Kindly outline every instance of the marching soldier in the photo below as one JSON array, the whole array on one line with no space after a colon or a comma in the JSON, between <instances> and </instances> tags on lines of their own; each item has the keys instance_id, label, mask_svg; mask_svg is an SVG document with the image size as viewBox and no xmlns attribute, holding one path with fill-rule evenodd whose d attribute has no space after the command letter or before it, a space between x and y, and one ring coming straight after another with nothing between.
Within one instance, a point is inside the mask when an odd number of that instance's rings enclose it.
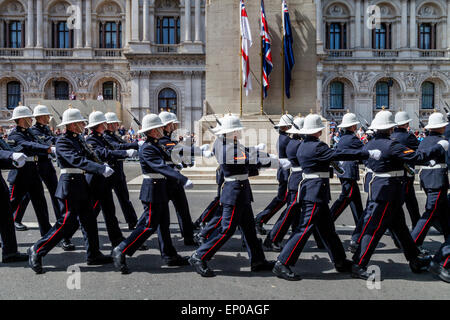
<instances>
[{"instance_id":1,"label":"marching soldier","mask_svg":"<svg viewBox=\"0 0 450 320\"><path fill-rule=\"evenodd\" d=\"M288 188L287 188L289 173L289 171L278 167L277 172L277 179L279 183L277 196L273 199L265 209L256 216L255 221L255 225L258 233L262 235L266 235L266 231L263 226L265 224L288 202ZM279 123L274 128L279 130L279 136L277 144L278 152L278 157L281 159L287 159L286 148L290 140L289 134L287 132L292 126L292 121L295 119L289 114L285 114L280 119Z\"/></svg>"},{"instance_id":2,"label":"marching soldier","mask_svg":"<svg viewBox=\"0 0 450 320\"><path fill-rule=\"evenodd\" d=\"M15 232L13 216L9 200L9 191L0 171L0 205L2 209L0 216L0 234L2 242L2 263L6 263L27 261L28 256L19 252ZM26 154L14 152L1 138L0 140L0 168L3 169L19 168L24 166L26 162Z\"/></svg>"},{"instance_id":3,"label":"marching soldier","mask_svg":"<svg viewBox=\"0 0 450 320\"><path fill-rule=\"evenodd\" d=\"M126 259L125 255L132 256L139 247L158 229L160 230L159 238L167 234L169 227L169 215L167 185L169 178L186 188L193 188L192 182L176 170L166 164L165 159L166 155L159 140L164 136L163 129L164 125L158 115L153 114L144 115L142 128L138 133L144 133L148 138L139 151L139 156L144 178L141 188L140 196L144 209L144 211L135 229L130 236L113 249L113 255L115 266L123 274L128 274L130 271L126 263ZM159 248L168 255L166 263L171 266L182 266L188 264L186 257L182 257L178 255L170 240L170 233L168 233L168 240L164 238L166 248ZM161 246L164 241L160 241ZM171 250L172 254L168 254Z\"/></svg>"},{"instance_id":4,"label":"marching soldier","mask_svg":"<svg viewBox=\"0 0 450 320\"><path fill-rule=\"evenodd\" d=\"M129 198L129 195L126 178L123 168L123 162L119 159L113 168L115 172L108 180L112 187L115 193L130 231L134 230L137 223L137 216L134 208ZM109 112L105 114L107 121L107 130L105 130L104 137L107 142L116 150L122 150L133 149L138 150L140 146L145 142L143 141L128 143L121 139L116 133L119 127L120 121L115 113Z\"/></svg>"},{"instance_id":5,"label":"marching soldier","mask_svg":"<svg viewBox=\"0 0 450 320\"><path fill-rule=\"evenodd\" d=\"M109 166L96 162L97 156L89 149L84 140L80 135L84 132L85 122L79 110L70 108L64 112L60 126L66 126L66 133L57 140L56 151L57 160L61 169L61 174L58 184L56 195L63 216L59 218L47 234L28 249L30 267L38 274L43 273L42 259L51 249L55 247L64 236L73 236L81 223L87 252L87 265L94 265L112 263L111 257L105 256L100 252L97 224L93 209L93 205L90 189L86 181L85 172L96 174L101 174L108 178L114 171Z\"/></svg>"},{"instance_id":6,"label":"marching soldier","mask_svg":"<svg viewBox=\"0 0 450 320\"><path fill-rule=\"evenodd\" d=\"M412 271L418 273L426 270L430 261L428 257L422 256L408 230L404 216L399 209L403 201L402 196L404 169L403 164L424 162L444 155L448 146L448 141L440 141L420 150L415 151L391 139L390 135L396 125L392 113L384 110L378 113L369 128L378 130L374 138L364 147L365 151L381 150L382 155L380 159L368 159L368 165L373 171L368 193L369 201L364 218L362 231L359 237L359 244L353 257L352 276L356 278L367 279L371 276L365 269L379 241L388 227L400 243Z\"/></svg>"},{"instance_id":7,"label":"marching soldier","mask_svg":"<svg viewBox=\"0 0 450 320\"><path fill-rule=\"evenodd\" d=\"M87 173L86 179L91 189L94 204L93 207L97 217L101 209L102 210L109 238L114 249L124 238L121 232L118 221L116 217L112 191L112 186L103 174ZM97 155L101 162L107 162L112 169L117 168L117 161L129 157L133 157L137 155L136 149L120 150L112 150L112 146L108 143L104 137L104 132L106 128L106 118L102 112L98 111L94 111L89 116L89 124L85 127L91 129L91 134L86 138L86 142Z\"/></svg>"},{"instance_id":8,"label":"marching soldier","mask_svg":"<svg viewBox=\"0 0 450 320\"><path fill-rule=\"evenodd\" d=\"M55 169L52 162L52 157L49 155L38 156L38 167L39 175L49 191L56 219L58 219L63 215L60 211L58 200L55 196L58 180ZM57 138L51 131L48 126L51 114L46 106L42 105L37 105L33 111L33 116L36 120L35 125L30 128L31 134L41 143L50 146L55 146ZM20 229L21 222L24 215L30 199L28 195L26 195L20 204L15 216L15 223ZM70 238L62 240L61 244L63 251L71 251L75 250L75 246L71 242Z\"/></svg>"},{"instance_id":9,"label":"marching soldier","mask_svg":"<svg viewBox=\"0 0 450 320\"><path fill-rule=\"evenodd\" d=\"M359 170L358 161L341 161L341 169L345 172L342 174L337 174L341 183L342 189L340 196L334 203L330 209L331 215L335 222L348 205L350 205L355 225L363 214L363 208L360 191L358 184L359 176ZM356 137L355 133L360 122L356 120L356 115L352 113L348 113L343 116L342 123L337 127L343 129L343 133L341 136L339 141L336 146L337 150L344 150L348 149L359 150L363 148L363 143Z\"/></svg>"},{"instance_id":10,"label":"marching soldier","mask_svg":"<svg viewBox=\"0 0 450 320\"><path fill-rule=\"evenodd\" d=\"M445 239L450 235L450 218L448 208L447 193L449 185L446 158L446 154L440 154L436 157L432 158L432 160L421 167L419 174L421 185L425 192L427 197L425 211L418 221L411 234L417 246L422 246L425 237L433 223L438 222ZM443 136L445 128L448 123L440 112L435 112L430 115L428 123L425 129L429 129L429 133L420 144L418 150L423 151L429 149L442 141L446 142Z\"/></svg>"},{"instance_id":11,"label":"marching soldier","mask_svg":"<svg viewBox=\"0 0 450 320\"><path fill-rule=\"evenodd\" d=\"M31 127L33 114L29 108L25 106L18 106L13 111L13 115L11 119L16 122L16 126L9 135L8 141L15 149L25 153L27 157L26 164L22 167L11 170L8 176L8 181L10 184L10 197L12 212L16 213L24 197L28 194L31 200L39 225L41 236L45 235L49 231L51 227L49 220L48 210L41 178L38 170L39 156L47 158L49 154L55 152L55 147L51 147L46 144L39 143L29 129Z\"/></svg>"},{"instance_id":12,"label":"marching soldier","mask_svg":"<svg viewBox=\"0 0 450 320\"><path fill-rule=\"evenodd\" d=\"M257 237L251 205L253 199L250 184L248 179L249 173L249 169L251 165L263 165L257 151L251 152L239 143L240 133L244 128L243 128L239 118L233 115L228 115L221 120L222 125L221 128L217 133L223 135L222 144L218 143L215 148L214 153L222 169L225 181L222 190L220 200L223 206L221 220L219 230L197 249L190 258L189 262L202 277L211 277L215 276L214 272L208 267L207 263L214 255L233 234L238 226L240 226L244 239L251 263L251 270L255 272L265 270L272 270L273 263L268 262L265 258L261 243ZM271 165L274 159L267 157L265 166ZM280 160L281 164L286 165L289 163L285 160Z\"/></svg>"},{"instance_id":13,"label":"marching soldier","mask_svg":"<svg viewBox=\"0 0 450 320\"><path fill-rule=\"evenodd\" d=\"M297 281L302 278L291 270L291 266L295 265L312 231L316 229L325 245L338 272L349 272L351 268L351 261L347 260L344 249L335 229L328 205L330 199L329 168L332 161L337 160L364 160L370 157L379 158L380 154L379 150L364 151L360 149L337 150L333 149L319 139L325 127L322 122L320 116L316 114L310 114L305 118L303 127L299 133L307 135L297 151L297 161L303 171L302 175L303 179L298 188L298 201L301 201L302 208L298 225L279 255L272 272L278 277L286 280Z\"/></svg>"}]
</instances>

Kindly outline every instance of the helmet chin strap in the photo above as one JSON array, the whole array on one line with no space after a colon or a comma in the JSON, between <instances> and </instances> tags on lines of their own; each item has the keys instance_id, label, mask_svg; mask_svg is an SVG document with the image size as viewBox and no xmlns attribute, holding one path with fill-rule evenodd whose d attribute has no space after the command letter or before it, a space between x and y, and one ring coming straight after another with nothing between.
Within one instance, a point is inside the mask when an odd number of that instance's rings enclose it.
<instances>
[{"instance_id":1,"label":"helmet chin strap","mask_svg":"<svg viewBox=\"0 0 450 320\"><path fill-rule=\"evenodd\" d=\"M26 123L28 126L29 127L33 126L32 125L32 120L28 118L26 118L24 119Z\"/></svg>"},{"instance_id":2,"label":"helmet chin strap","mask_svg":"<svg viewBox=\"0 0 450 320\"><path fill-rule=\"evenodd\" d=\"M81 134L82 133L84 129L81 127L80 123L76 123L75 126L77 127L79 132L77 133Z\"/></svg>"}]
</instances>

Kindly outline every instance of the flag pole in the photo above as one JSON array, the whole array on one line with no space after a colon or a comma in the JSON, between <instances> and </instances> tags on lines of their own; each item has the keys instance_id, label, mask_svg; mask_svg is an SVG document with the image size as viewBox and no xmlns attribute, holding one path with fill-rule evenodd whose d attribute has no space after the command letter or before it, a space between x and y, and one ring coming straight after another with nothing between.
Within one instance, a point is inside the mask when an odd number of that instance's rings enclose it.
<instances>
[{"instance_id":1,"label":"flag pole","mask_svg":"<svg viewBox=\"0 0 450 320\"><path fill-rule=\"evenodd\" d=\"M240 37L240 55L239 53L240 59L239 63L240 65L240 117L242 117L243 111L243 78L242 59L243 59L242 52L242 34Z\"/></svg>"},{"instance_id":2,"label":"flag pole","mask_svg":"<svg viewBox=\"0 0 450 320\"><path fill-rule=\"evenodd\" d=\"M282 60L282 114L284 114L285 106L285 67L284 48L284 25L283 23L282 32L283 36L282 37L282 50L281 54Z\"/></svg>"},{"instance_id":3,"label":"flag pole","mask_svg":"<svg viewBox=\"0 0 450 320\"><path fill-rule=\"evenodd\" d=\"M264 109L263 110L264 104L264 72L263 68L264 64L263 45L263 42L264 36L261 36L261 53L260 51L261 59L261 102L260 111L261 115L263 115Z\"/></svg>"}]
</instances>

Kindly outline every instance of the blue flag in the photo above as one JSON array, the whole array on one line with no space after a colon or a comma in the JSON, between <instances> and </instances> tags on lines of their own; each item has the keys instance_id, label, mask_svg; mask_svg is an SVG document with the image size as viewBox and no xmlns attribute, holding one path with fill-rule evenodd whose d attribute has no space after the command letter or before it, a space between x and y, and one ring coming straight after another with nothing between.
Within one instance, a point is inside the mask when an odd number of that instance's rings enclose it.
<instances>
[{"instance_id":1,"label":"blue flag","mask_svg":"<svg viewBox=\"0 0 450 320\"><path fill-rule=\"evenodd\" d=\"M285 0L283 0L282 6L283 16L283 25L284 47L284 55L285 77L285 92L287 97L290 98L290 92L291 72L294 66L295 62L293 50L293 38L288 8Z\"/></svg>"}]
</instances>

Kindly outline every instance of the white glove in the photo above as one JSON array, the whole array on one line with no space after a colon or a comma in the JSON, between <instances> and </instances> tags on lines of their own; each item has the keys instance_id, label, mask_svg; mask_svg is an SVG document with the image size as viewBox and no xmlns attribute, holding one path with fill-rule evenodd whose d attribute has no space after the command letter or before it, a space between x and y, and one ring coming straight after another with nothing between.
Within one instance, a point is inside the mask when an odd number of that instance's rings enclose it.
<instances>
[{"instance_id":1,"label":"white glove","mask_svg":"<svg viewBox=\"0 0 450 320\"><path fill-rule=\"evenodd\" d=\"M188 179L184 186L185 189L192 189L194 186L192 181Z\"/></svg>"},{"instance_id":2,"label":"white glove","mask_svg":"<svg viewBox=\"0 0 450 320\"><path fill-rule=\"evenodd\" d=\"M138 153L137 150L133 149L130 149L126 150L126 152L128 156L129 157L131 158L137 156Z\"/></svg>"},{"instance_id":3,"label":"white glove","mask_svg":"<svg viewBox=\"0 0 450 320\"><path fill-rule=\"evenodd\" d=\"M206 150L204 151L202 151L202 153L203 157L207 158L211 158L213 156L213 152Z\"/></svg>"},{"instance_id":4,"label":"white glove","mask_svg":"<svg viewBox=\"0 0 450 320\"><path fill-rule=\"evenodd\" d=\"M18 168L20 168L24 166L26 161L26 155L23 153L13 153L12 155L13 165Z\"/></svg>"},{"instance_id":5,"label":"white glove","mask_svg":"<svg viewBox=\"0 0 450 320\"><path fill-rule=\"evenodd\" d=\"M144 140L140 140L138 143L139 146L141 146L146 142Z\"/></svg>"},{"instance_id":6,"label":"white glove","mask_svg":"<svg viewBox=\"0 0 450 320\"><path fill-rule=\"evenodd\" d=\"M56 154L56 147L52 146L51 149L51 154L52 152L55 156Z\"/></svg>"},{"instance_id":7,"label":"white glove","mask_svg":"<svg viewBox=\"0 0 450 320\"><path fill-rule=\"evenodd\" d=\"M105 165L105 170L103 174L106 178L110 176L114 173L114 170L110 167L107 165Z\"/></svg>"},{"instance_id":8,"label":"white glove","mask_svg":"<svg viewBox=\"0 0 450 320\"><path fill-rule=\"evenodd\" d=\"M282 169L288 169L292 166L291 162L287 159L279 159L280 167L281 165Z\"/></svg>"},{"instance_id":9,"label":"white glove","mask_svg":"<svg viewBox=\"0 0 450 320\"><path fill-rule=\"evenodd\" d=\"M435 166L436 165L436 161L434 160L430 160L429 162L431 167Z\"/></svg>"},{"instance_id":10,"label":"white glove","mask_svg":"<svg viewBox=\"0 0 450 320\"><path fill-rule=\"evenodd\" d=\"M274 154L269 154L269 157L272 159L278 159L278 156Z\"/></svg>"},{"instance_id":11,"label":"white glove","mask_svg":"<svg viewBox=\"0 0 450 320\"><path fill-rule=\"evenodd\" d=\"M373 149L375 150L371 150L367 151L369 152L369 157L375 160L379 160L381 157L381 151L377 149Z\"/></svg>"},{"instance_id":12,"label":"white glove","mask_svg":"<svg viewBox=\"0 0 450 320\"><path fill-rule=\"evenodd\" d=\"M441 145L446 152L448 151L449 146L449 142L446 140L440 140L437 144Z\"/></svg>"},{"instance_id":13,"label":"white glove","mask_svg":"<svg viewBox=\"0 0 450 320\"><path fill-rule=\"evenodd\" d=\"M256 150L261 151L265 149L266 147L267 146L263 143L261 143L255 146L255 148Z\"/></svg>"},{"instance_id":14,"label":"white glove","mask_svg":"<svg viewBox=\"0 0 450 320\"><path fill-rule=\"evenodd\" d=\"M201 146L200 149L201 151L205 151L209 150L210 147L209 144L205 144Z\"/></svg>"}]
</instances>

